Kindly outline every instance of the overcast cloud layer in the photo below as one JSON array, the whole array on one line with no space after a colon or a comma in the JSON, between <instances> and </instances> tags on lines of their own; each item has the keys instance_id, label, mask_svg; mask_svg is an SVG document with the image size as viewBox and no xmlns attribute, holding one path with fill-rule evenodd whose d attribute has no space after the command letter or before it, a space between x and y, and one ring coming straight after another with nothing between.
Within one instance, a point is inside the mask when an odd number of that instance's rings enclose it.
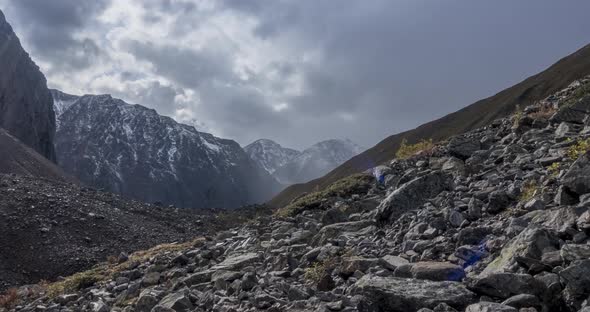
<instances>
[{"instance_id":1,"label":"overcast cloud layer","mask_svg":"<svg viewBox=\"0 0 590 312\"><path fill-rule=\"evenodd\" d=\"M270 138L286 146L301 148L327 138L347 138L368 147L388 136L449 113L522 80L590 42L590 0L502 0L484 1L462 0L329 0L230 0L208 1L162 0L0 0L0 6L28 51L46 74L50 86L72 94L110 93L127 101L151 107L182 122L194 122L201 128L218 136L234 139L244 145L258 138Z\"/></svg>"}]
</instances>

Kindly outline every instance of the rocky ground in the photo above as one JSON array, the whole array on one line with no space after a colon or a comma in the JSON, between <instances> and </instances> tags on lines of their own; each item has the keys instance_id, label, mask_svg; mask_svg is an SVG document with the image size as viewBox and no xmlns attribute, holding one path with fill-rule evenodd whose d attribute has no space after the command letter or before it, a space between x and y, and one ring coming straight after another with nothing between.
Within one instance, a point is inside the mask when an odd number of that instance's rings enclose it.
<instances>
[{"instance_id":1,"label":"rocky ground","mask_svg":"<svg viewBox=\"0 0 590 312\"><path fill-rule=\"evenodd\" d=\"M262 216L242 226L174 248L169 246L133 255L114 264L106 264L53 284L24 287L12 293L8 310L13 311L300 311L357 311L364 312L395 311L462 311L477 312L590 311L590 139L590 99L586 80L576 82L566 89L512 116L427 149L412 157L375 168L374 172L384 177L384 185L366 184L366 177L352 178L322 193L307 195L272 216Z\"/></svg>"},{"instance_id":2,"label":"rocky ground","mask_svg":"<svg viewBox=\"0 0 590 312\"><path fill-rule=\"evenodd\" d=\"M117 257L121 252L130 252L145 249L161 243L182 242L197 236L215 232L230 226L236 226L235 219L222 218L207 211L201 211L200 216L196 212L153 205L127 200L119 196L72 184L31 177L0 174L0 291L10 286L47 280L55 280L59 275L66 276L88 268L97 263L106 261L109 256Z\"/></svg>"}]
</instances>

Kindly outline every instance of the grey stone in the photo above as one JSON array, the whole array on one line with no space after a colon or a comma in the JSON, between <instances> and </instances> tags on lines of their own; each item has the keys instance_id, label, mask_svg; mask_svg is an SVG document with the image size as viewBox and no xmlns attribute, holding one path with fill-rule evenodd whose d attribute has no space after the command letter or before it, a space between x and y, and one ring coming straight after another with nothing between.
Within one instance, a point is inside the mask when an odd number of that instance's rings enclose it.
<instances>
[{"instance_id":1,"label":"grey stone","mask_svg":"<svg viewBox=\"0 0 590 312\"><path fill-rule=\"evenodd\" d=\"M496 191L494 191L489 194L488 199L487 212L492 213L497 213L504 210L505 209L510 205L511 201L511 199L507 192L500 190Z\"/></svg>"},{"instance_id":2,"label":"grey stone","mask_svg":"<svg viewBox=\"0 0 590 312\"><path fill-rule=\"evenodd\" d=\"M505 305L520 309L521 308L533 307L536 308L541 308L541 303L538 297L528 294L520 294L509 298L505 300L502 304Z\"/></svg>"},{"instance_id":3,"label":"grey stone","mask_svg":"<svg viewBox=\"0 0 590 312\"><path fill-rule=\"evenodd\" d=\"M353 295L362 295L364 299L362 304L359 309L359 312L377 311L388 311L399 312L414 311L424 308L433 308L442 303L445 303L457 309L464 309L466 306L475 301L475 294L468 290L461 283L455 282L439 282L424 280L409 279L390 277L381 277L368 274L364 276L354 284L350 292ZM372 310L377 307L379 310Z\"/></svg>"},{"instance_id":4,"label":"grey stone","mask_svg":"<svg viewBox=\"0 0 590 312\"><path fill-rule=\"evenodd\" d=\"M590 245L584 244L566 244L560 249L560 254L563 259L568 262L579 260L590 259Z\"/></svg>"},{"instance_id":5,"label":"grey stone","mask_svg":"<svg viewBox=\"0 0 590 312\"><path fill-rule=\"evenodd\" d=\"M460 159L464 160L470 157L470 156L481 148L481 144L479 140L474 138L469 138L465 136L458 136L452 138L449 142L447 146L450 154Z\"/></svg>"},{"instance_id":6,"label":"grey stone","mask_svg":"<svg viewBox=\"0 0 590 312\"><path fill-rule=\"evenodd\" d=\"M416 178L406 183L397 189L392 193L379 205L376 217L377 222L391 222L404 213L411 210L416 209L423 204L426 200L435 196L441 192L451 188L452 182L449 176L441 172L435 172Z\"/></svg>"},{"instance_id":7,"label":"grey stone","mask_svg":"<svg viewBox=\"0 0 590 312\"><path fill-rule=\"evenodd\" d=\"M468 306L465 312L518 312L518 310L517 309L510 306L492 302L481 302Z\"/></svg>"},{"instance_id":8,"label":"grey stone","mask_svg":"<svg viewBox=\"0 0 590 312\"><path fill-rule=\"evenodd\" d=\"M380 262L381 266L389 270L394 271L398 267L402 265L405 265L409 263L409 261L401 257L397 256L390 255L386 255L381 258L379 264Z\"/></svg>"},{"instance_id":9,"label":"grey stone","mask_svg":"<svg viewBox=\"0 0 590 312\"><path fill-rule=\"evenodd\" d=\"M561 182L563 186L567 187L568 190L575 193L579 195L590 193L590 157L588 152L578 158L571 166L569 169L561 179Z\"/></svg>"},{"instance_id":10,"label":"grey stone","mask_svg":"<svg viewBox=\"0 0 590 312\"><path fill-rule=\"evenodd\" d=\"M346 276L350 276L356 272L356 271L367 272L369 268L379 266L380 262L378 258L373 258L353 257L343 258L342 264L341 273Z\"/></svg>"},{"instance_id":11,"label":"grey stone","mask_svg":"<svg viewBox=\"0 0 590 312\"><path fill-rule=\"evenodd\" d=\"M159 283L160 277L160 273L158 272L150 272L145 275L142 280L142 284L144 287L149 286L156 285Z\"/></svg>"},{"instance_id":12,"label":"grey stone","mask_svg":"<svg viewBox=\"0 0 590 312\"><path fill-rule=\"evenodd\" d=\"M518 294L529 294L538 296L542 295L545 290L545 285L530 275L526 274L504 273L492 273L487 275L483 275L476 278L471 278L466 280L466 283L469 289L479 294L505 299Z\"/></svg>"},{"instance_id":13,"label":"grey stone","mask_svg":"<svg viewBox=\"0 0 590 312\"><path fill-rule=\"evenodd\" d=\"M451 263L445 262L419 262L412 265L410 271L413 277L417 279L424 279L436 281L460 281L465 277L465 273L462 267Z\"/></svg>"},{"instance_id":14,"label":"grey stone","mask_svg":"<svg viewBox=\"0 0 590 312\"><path fill-rule=\"evenodd\" d=\"M192 309L193 305L187 295L188 290L182 290L177 292L169 294L160 301L157 306L164 309L169 309L173 311L180 312L188 311Z\"/></svg>"},{"instance_id":15,"label":"grey stone","mask_svg":"<svg viewBox=\"0 0 590 312\"><path fill-rule=\"evenodd\" d=\"M537 260L541 260L543 253L552 250L557 250L559 243L556 237L553 236L548 230L536 227L529 227L523 231L509 242L506 245L502 250L499 256L490 263L481 274L487 274L492 273L509 271L512 266L516 263L519 257Z\"/></svg>"},{"instance_id":16,"label":"grey stone","mask_svg":"<svg viewBox=\"0 0 590 312\"><path fill-rule=\"evenodd\" d=\"M230 271L234 270L238 270L257 262L261 259L260 254L251 252L244 254L226 258L224 261L212 267L212 270L226 270Z\"/></svg>"}]
</instances>

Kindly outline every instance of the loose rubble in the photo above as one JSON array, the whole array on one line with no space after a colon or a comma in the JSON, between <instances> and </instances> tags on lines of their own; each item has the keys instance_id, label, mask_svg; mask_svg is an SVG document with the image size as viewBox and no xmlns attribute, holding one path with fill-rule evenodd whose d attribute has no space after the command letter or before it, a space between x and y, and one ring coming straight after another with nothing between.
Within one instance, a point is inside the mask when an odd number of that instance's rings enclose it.
<instances>
[{"instance_id":1,"label":"loose rubble","mask_svg":"<svg viewBox=\"0 0 590 312\"><path fill-rule=\"evenodd\" d=\"M39 294L22 300L9 311L137 311L309 311L378 312L382 311L573 312L590 310L590 156L580 143L590 138L590 99L589 95L568 104L582 84L590 83L586 78L510 118L498 120L486 127L464 134L405 160L395 160L378 171L386 174L383 185L377 182L366 192L332 198L291 215L262 216L240 227L205 238L185 249L158 253L134 263L132 255L105 279L80 289L68 289L53 297L41 289Z\"/></svg>"}]
</instances>

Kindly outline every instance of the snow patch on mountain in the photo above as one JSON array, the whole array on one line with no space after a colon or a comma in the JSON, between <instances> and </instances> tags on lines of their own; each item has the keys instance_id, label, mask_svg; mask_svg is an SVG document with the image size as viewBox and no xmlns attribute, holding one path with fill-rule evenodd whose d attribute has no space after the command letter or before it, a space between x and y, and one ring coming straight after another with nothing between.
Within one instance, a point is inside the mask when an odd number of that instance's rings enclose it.
<instances>
[{"instance_id":1,"label":"snow patch on mountain","mask_svg":"<svg viewBox=\"0 0 590 312\"><path fill-rule=\"evenodd\" d=\"M130 104L107 95L97 95L71 96L55 90L55 109L60 111L56 142L58 161L65 170L89 185L123 194L149 202L159 202L193 208L231 208L264 201L278 191L279 186L274 179L253 161L249 157L236 142L215 137L210 134L197 131L194 126L181 124L169 117L159 115L156 111L136 104Z\"/></svg>"},{"instance_id":2,"label":"snow patch on mountain","mask_svg":"<svg viewBox=\"0 0 590 312\"><path fill-rule=\"evenodd\" d=\"M320 142L305 150L285 164L276 169L273 175L278 181L284 184L288 184L303 183L320 177L326 174L351 158L361 153L364 149L350 140L345 140L333 139Z\"/></svg>"},{"instance_id":3,"label":"snow patch on mountain","mask_svg":"<svg viewBox=\"0 0 590 312\"><path fill-rule=\"evenodd\" d=\"M294 149L282 147L280 144L268 139L260 139L246 146L244 149L252 159L268 172L272 174L280 167L286 164L294 158L298 156L300 152Z\"/></svg>"}]
</instances>

